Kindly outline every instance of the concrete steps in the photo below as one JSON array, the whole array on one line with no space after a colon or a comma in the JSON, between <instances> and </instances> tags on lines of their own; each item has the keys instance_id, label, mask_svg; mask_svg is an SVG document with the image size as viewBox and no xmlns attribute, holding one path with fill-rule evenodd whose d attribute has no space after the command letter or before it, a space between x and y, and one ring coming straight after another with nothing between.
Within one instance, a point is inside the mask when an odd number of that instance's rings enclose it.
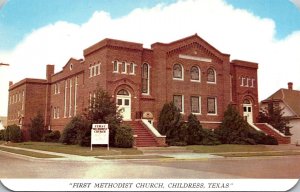
<instances>
[{"instance_id":1,"label":"concrete steps","mask_svg":"<svg viewBox=\"0 0 300 192\"><path fill-rule=\"evenodd\" d=\"M261 130L268 135L272 136L276 138L279 144L290 144L291 142L291 137L287 136L285 136L270 125L265 123L255 123L254 125L257 127Z\"/></svg>"}]
</instances>

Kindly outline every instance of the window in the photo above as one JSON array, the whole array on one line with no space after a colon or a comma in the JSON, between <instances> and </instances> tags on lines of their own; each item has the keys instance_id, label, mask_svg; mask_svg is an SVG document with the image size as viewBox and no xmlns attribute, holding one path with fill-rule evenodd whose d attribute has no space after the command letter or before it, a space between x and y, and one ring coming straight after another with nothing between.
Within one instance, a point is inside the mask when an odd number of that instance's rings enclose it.
<instances>
[{"instance_id":1,"label":"window","mask_svg":"<svg viewBox=\"0 0 300 192\"><path fill-rule=\"evenodd\" d=\"M90 77L92 77L96 76L100 74L100 64L96 64L98 65L90 66L89 70L90 68Z\"/></svg>"},{"instance_id":2,"label":"window","mask_svg":"<svg viewBox=\"0 0 300 192\"><path fill-rule=\"evenodd\" d=\"M131 76L133 74L135 74L135 64L134 63L130 63L130 70L129 68L130 72Z\"/></svg>"},{"instance_id":3,"label":"window","mask_svg":"<svg viewBox=\"0 0 300 192\"><path fill-rule=\"evenodd\" d=\"M201 97L197 96L192 96L191 99L191 112L196 114L200 114L201 112L201 104L200 106L201 101Z\"/></svg>"},{"instance_id":4,"label":"window","mask_svg":"<svg viewBox=\"0 0 300 192\"><path fill-rule=\"evenodd\" d=\"M179 64L175 64L173 67L173 79L176 79L183 80L183 67Z\"/></svg>"},{"instance_id":5,"label":"window","mask_svg":"<svg viewBox=\"0 0 300 192\"><path fill-rule=\"evenodd\" d=\"M253 78L251 79L252 83L251 87L256 87L254 85L255 79Z\"/></svg>"},{"instance_id":6,"label":"window","mask_svg":"<svg viewBox=\"0 0 300 192\"><path fill-rule=\"evenodd\" d=\"M192 66L190 71L191 77L191 81L196 81L200 82L200 72L199 67L195 66Z\"/></svg>"},{"instance_id":7,"label":"window","mask_svg":"<svg viewBox=\"0 0 300 192\"><path fill-rule=\"evenodd\" d=\"M129 96L130 95L129 92L124 89L120 89L122 90L118 91L117 95L122 95Z\"/></svg>"},{"instance_id":8,"label":"window","mask_svg":"<svg viewBox=\"0 0 300 192\"><path fill-rule=\"evenodd\" d=\"M142 93L145 94L149 94L149 65L145 63L144 63L142 67Z\"/></svg>"},{"instance_id":9,"label":"window","mask_svg":"<svg viewBox=\"0 0 300 192\"><path fill-rule=\"evenodd\" d=\"M217 114L217 110L216 99L215 97L210 97L208 98L207 99L207 113L210 114L214 115Z\"/></svg>"},{"instance_id":10,"label":"window","mask_svg":"<svg viewBox=\"0 0 300 192\"><path fill-rule=\"evenodd\" d=\"M175 106L179 109L179 111L183 113L184 112L184 108L183 97L182 95L174 95L173 98L173 102Z\"/></svg>"},{"instance_id":11,"label":"window","mask_svg":"<svg viewBox=\"0 0 300 192\"><path fill-rule=\"evenodd\" d=\"M216 74L214 69L210 68L207 70L207 82L210 83L216 83Z\"/></svg>"},{"instance_id":12,"label":"window","mask_svg":"<svg viewBox=\"0 0 300 192\"><path fill-rule=\"evenodd\" d=\"M127 72L126 67L126 63L124 62L122 62L121 69L122 69L122 73L126 73Z\"/></svg>"},{"instance_id":13,"label":"window","mask_svg":"<svg viewBox=\"0 0 300 192\"><path fill-rule=\"evenodd\" d=\"M245 79L242 75L241 78L241 85L239 86L244 86L244 79Z\"/></svg>"},{"instance_id":14,"label":"window","mask_svg":"<svg viewBox=\"0 0 300 192\"><path fill-rule=\"evenodd\" d=\"M117 72L118 74L119 68L118 70L119 66L118 68L118 62L117 61L113 61L113 72Z\"/></svg>"}]
</instances>

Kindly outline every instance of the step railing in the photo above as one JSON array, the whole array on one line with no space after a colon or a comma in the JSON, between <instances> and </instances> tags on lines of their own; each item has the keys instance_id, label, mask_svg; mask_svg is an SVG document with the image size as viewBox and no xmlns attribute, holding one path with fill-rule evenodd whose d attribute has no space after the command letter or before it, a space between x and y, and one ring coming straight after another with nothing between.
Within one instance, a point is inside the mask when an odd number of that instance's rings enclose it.
<instances>
[{"instance_id":1,"label":"step railing","mask_svg":"<svg viewBox=\"0 0 300 192\"><path fill-rule=\"evenodd\" d=\"M150 132L151 133L158 144L160 146L166 146L166 136L161 135L153 125L148 122L148 120L144 119L141 120L141 121Z\"/></svg>"}]
</instances>

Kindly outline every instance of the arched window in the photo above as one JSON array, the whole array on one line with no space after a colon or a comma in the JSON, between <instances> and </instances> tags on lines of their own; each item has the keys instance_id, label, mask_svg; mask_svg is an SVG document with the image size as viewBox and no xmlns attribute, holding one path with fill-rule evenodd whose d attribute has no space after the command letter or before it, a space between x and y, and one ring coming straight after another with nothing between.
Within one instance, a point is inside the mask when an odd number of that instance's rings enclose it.
<instances>
[{"instance_id":1,"label":"arched window","mask_svg":"<svg viewBox=\"0 0 300 192\"><path fill-rule=\"evenodd\" d=\"M117 95L122 95L129 96L130 95L128 91L124 89L122 89L118 91Z\"/></svg>"},{"instance_id":2,"label":"arched window","mask_svg":"<svg viewBox=\"0 0 300 192\"><path fill-rule=\"evenodd\" d=\"M113 68L114 66L113 72L118 72L119 71L118 67L119 69L118 62L119 61L113 61Z\"/></svg>"},{"instance_id":3,"label":"arched window","mask_svg":"<svg viewBox=\"0 0 300 192\"><path fill-rule=\"evenodd\" d=\"M149 65L146 63L145 62L142 66L142 93L145 94L149 94Z\"/></svg>"},{"instance_id":4,"label":"arched window","mask_svg":"<svg viewBox=\"0 0 300 192\"><path fill-rule=\"evenodd\" d=\"M245 99L243 102L243 104L251 104L251 101L249 99Z\"/></svg>"},{"instance_id":5,"label":"arched window","mask_svg":"<svg viewBox=\"0 0 300 192\"><path fill-rule=\"evenodd\" d=\"M195 66L192 66L190 72L191 76L191 80L194 81L200 81L200 71L199 67Z\"/></svg>"},{"instance_id":6,"label":"arched window","mask_svg":"<svg viewBox=\"0 0 300 192\"><path fill-rule=\"evenodd\" d=\"M213 68L209 68L207 71L207 82L211 83L215 83L216 81L216 74L214 69Z\"/></svg>"},{"instance_id":7,"label":"arched window","mask_svg":"<svg viewBox=\"0 0 300 192\"><path fill-rule=\"evenodd\" d=\"M183 67L179 64L175 64L173 67L173 78L176 79L183 79Z\"/></svg>"}]
</instances>

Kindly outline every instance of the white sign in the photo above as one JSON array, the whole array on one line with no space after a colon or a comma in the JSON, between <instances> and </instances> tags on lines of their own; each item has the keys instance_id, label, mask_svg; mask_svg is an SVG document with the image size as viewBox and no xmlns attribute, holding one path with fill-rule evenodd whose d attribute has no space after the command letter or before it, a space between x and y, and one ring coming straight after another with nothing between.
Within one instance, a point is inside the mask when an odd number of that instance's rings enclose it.
<instances>
[{"instance_id":1,"label":"white sign","mask_svg":"<svg viewBox=\"0 0 300 192\"><path fill-rule=\"evenodd\" d=\"M105 144L109 145L109 133L108 124L92 124L91 137L91 150L93 144Z\"/></svg>"}]
</instances>

